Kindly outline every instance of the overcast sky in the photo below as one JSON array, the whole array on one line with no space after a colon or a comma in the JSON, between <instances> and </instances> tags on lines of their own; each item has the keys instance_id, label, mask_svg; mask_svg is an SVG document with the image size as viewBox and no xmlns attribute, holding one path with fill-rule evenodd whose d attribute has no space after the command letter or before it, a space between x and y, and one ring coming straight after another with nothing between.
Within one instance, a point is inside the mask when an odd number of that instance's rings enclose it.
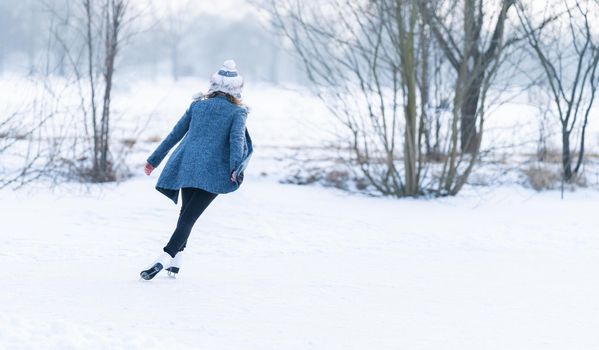
<instances>
[{"instance_id":1,"label":"overcast sky","mask_svg":"<svg viewBox=\"0 0 599 350\"><path fill-rule=\"evenodd\" d=\"M242 0L221 0L217 1L193 0L149 0L147 1L135 1L131 3L137 6L147 6L150 2L157 10L166 10L169 6L176 9L183 8L187 8L194 12L222 17L225 19L237 20L249 15L257 17L264 17L259 15L259 10L254 6L252 1Z\"/></svg>"}]
</instances>

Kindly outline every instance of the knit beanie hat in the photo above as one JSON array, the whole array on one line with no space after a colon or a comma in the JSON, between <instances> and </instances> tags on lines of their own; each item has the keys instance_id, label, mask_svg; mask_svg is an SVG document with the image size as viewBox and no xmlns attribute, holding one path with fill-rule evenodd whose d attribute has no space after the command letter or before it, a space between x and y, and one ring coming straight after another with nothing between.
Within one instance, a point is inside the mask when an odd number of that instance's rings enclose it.
<instances>
[{"instance_id":1,"label":"knit beanie hat","mask_svg":"<svg viewBox=\"0 0 599 350\"><path fill-rule=\"evenodd\" d=\"M217 91L225 92L240 99L243 86L243 77L239 75L236 68L236 64L234 60L226 60L220 70L213 74L210 80L210 87L207 94Z\"/></svg>"}]
</instances>

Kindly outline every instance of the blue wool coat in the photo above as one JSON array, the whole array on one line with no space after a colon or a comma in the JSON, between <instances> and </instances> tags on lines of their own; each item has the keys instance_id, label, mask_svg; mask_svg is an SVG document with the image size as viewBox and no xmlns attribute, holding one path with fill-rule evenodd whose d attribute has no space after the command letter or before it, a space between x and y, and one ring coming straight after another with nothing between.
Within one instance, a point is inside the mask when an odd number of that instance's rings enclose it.
<instances>
[{"instance_id":1,"label":"blue wool coat","mask_svg":"<svg viewBox=\"0 0 599 350\"><path fill-rule=\"evenodd\" d=\"M165 157L173 146L183 139L173 152L160 175L155 188L177 204L179 190L183 187L193 187L202 189L209 192L221 194L237 190L243 181L243 173L247 166L253 150L251 139L246 128L247 108L230 103L223 94L215 97L194 101L172 130L151 155L147 158L147 162L156 168ZM232 182L230 178L233 171L237 172L237 182Z\"/></svg>"}]
</instances>

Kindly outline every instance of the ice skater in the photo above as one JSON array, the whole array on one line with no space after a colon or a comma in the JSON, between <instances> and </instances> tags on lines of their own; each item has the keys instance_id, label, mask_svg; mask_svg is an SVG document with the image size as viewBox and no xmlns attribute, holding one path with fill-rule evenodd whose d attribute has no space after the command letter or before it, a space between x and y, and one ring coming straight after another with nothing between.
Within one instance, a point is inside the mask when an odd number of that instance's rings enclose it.
<instances>
[{"instance_id":1,"label":"ice skater","mask_svg":"<svg viewBox=\"0 0 599 350\"><path fill-rule=\"evenodd\" d=\"M181 190L182 203L176 227L162 254L145 270L140 273L143 279L150 280L165 268L170 276L175 277L181 268L182 254L193 226L197 219L218 195L235 191L241 185L248 162L253 151L252 144L246 125L248 110L241 102L243 78L238 74L234 60L226 60L219 71L213 74L210 80L210 88L206 94L197 94L187 110L168 135L148 158L144 170L149 176L165 157L173 146L183 139L173 152L160 175L155 188L169 198L176 204Z\"/></svg>"}]
</instances>

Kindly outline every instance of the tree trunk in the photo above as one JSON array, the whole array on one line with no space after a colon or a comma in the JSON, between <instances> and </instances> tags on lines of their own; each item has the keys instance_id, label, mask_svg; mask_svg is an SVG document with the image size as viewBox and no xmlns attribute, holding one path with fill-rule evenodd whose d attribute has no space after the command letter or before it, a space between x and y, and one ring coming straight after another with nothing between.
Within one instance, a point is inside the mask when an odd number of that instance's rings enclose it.
<instances>
[{"instance_id":1,"label":"tree trunk","mask_svg":"<svg viewBox=\"0 0 599 350\"><path fill-rule=\"evenodd\" d=\"M279 49L276 45L272 45L271 48L271 63L269 69L269 79L271 83L276 84L279 82L278 72L279 60Z\"/></svg>"},{"instance_id":2,"label":"tree trunk","mask_svg":"<svg viewBox=\"0 0 599 350\"><path fill-rule=\"evenodd\" d=\"M572 170L571 159L570 144L569 137L569 133L567 130L567 126L562 126L562 153L563 177L565 182L571 182L573 175Z\"/></svg>"},{"instance_id":3,"label":"tree trunk","mask_svg":"<svg viewBox=\"0 0 599 350\"><path fill-rule=\"evenodd\" d=\"M90 92L90 99L93 135L93 163L92 168L93 173L100 171L99 166L99 161L98 157L99 153L99 138L97 124L97 114L95 90L96 88L95 84L94 59L94 40L92 28L93 15L92 12L92 5L91 0L84 0L83 6L84 5L86 13L85 22L86 20L86 32L85 36L87 52L87 73L89 78Z\"/></svg>"},{"instance_id":4,"label":"tree trunk","mask_svg":"<svg viewBox=\"0 0 599 350\"><path fill-rule=\"evenodd\" d=\"M424 138L425 151L427 156L430 156L432 152L431 139L431 118L429 115L429 92L430 74L429 70L430 52L430 39L427 31L425 22L421 20L419 24L420 38L420 45L421 49L420 56L421 73L420 94L421 98L420 105L420 121L419 148L422 144L422 138Z\"/></svg>"},{"instance_id":5,"label":"tree trunk","mask_svg":"<svg viewBox=\"0 0 599 350\"><path fill-rule=\"evenodd\" d=\"M173 44L172 43L170 52L171 56L171 70L173 79L176 81L179 79L179 59L178 46L177 44Z\"/></svg>"},{"instance_id":6,"label":"tree trunk","mask_svg":"<svg viewBox=\"0 0 599 350\"><path fill-rule=\"evenodd\" d=\"M417 196L419 189L419 183L417 165L418 154L417 135L418 131L417 126L417 103L416 99L417 91L414 40L414 31L416 23L417 13L415 0L410 0L409 16L404 16L402 12L402 5L401 1L396 5L399 12L398 18L400 33L401 56L402 74L404 78L406 101L404 113L406 123L405 128L404 150L405 194L409 196ZM408 17L407 24L402 20Z\"/></svg>"},{"instance_id":7,"label":"tree trunk","mask_svg":"<svg viewBox=\"0 0 599 350\"><path fill-rule=\"evenodd\" d=\"M480 92L484 77L481 69L473 78L474 79L465 89L461 107L461 126L460 130L461 146L461 150L463 153L474 154L478 152L478 140L479 136L477 130L477 115ZM468 73L470 77L465 79L471 79L472 75Z\"/></svg>"}]
</instances>

